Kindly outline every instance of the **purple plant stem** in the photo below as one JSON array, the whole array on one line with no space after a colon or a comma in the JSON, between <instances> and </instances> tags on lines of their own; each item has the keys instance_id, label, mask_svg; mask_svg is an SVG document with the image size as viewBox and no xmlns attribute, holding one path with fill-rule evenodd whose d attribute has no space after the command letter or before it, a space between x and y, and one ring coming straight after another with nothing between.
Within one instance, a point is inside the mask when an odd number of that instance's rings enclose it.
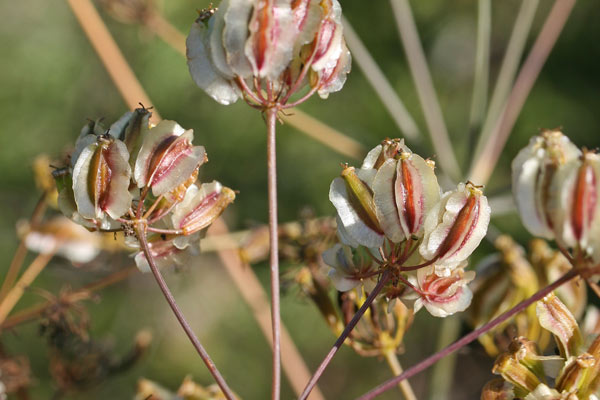
<instances>
[{"instance_id":1,"label":"purple plant stem","mask_svg":"<svg viewBox=\"0 0 600 400\"><path fill-rule=\"evenodd\" d=\"M137 228L137 234L140 245L145 255L151 270L164 296L180 324L217 383L228 400L235 400L236 398L207 352L204 348L195 334L179 308L173 296L155 262L150 252L146 237L145 226L139 225Z\"/></svg>"},{"instance_id":2,"label":"purple plant stem","mask_svg":"<svg viewBox=\"0 0 600 400\"><path fill-rule=\"evenodd\" d=\"M423 360L410 368L403 373L387 381L373 389L356 400L369 400L393 388L400 382L410 378L426 369L441 359L475 340L481 335L487 332L516 314L522 311L535 302L539 300L563 284L579 275L580 270L576 269L572 269L555 282L542 289L529 298L523 301L513 308L504 313L495 319L480 327L438 352Z\"/></svg>"},{"instance_id":3,"label":"purple plant stem","mask_svg":"<svg viewBox=\"0 0 600 400\"><path fill-rule=\"evenodd\" d=\"M298 400L305 400L308 396L315 385L332 359L356 325L360 319L373 302L376 297L391 277L391 269L386 269L378 283L355 315L345 328L334 344L332 348L317 369L310 380Z\"/></svg>"},{"instance_id":4,"label":"purple plant stem","mask_svg":"<svg viewBox=\"0 0 600 400\"><path fill-rule=\"evenodd\" d=\"M270 257L271 283L271 316L273 339L273 344L272 373L273 378L272 385L272 400L280 400L281 378L281 347L280 342L281 338L280 297L278 243L277 192L276 159L276 126L278 109L274 107L266 109L267 121L267 153L268 187L269 229Z\"/></svg>"}]
</instances>

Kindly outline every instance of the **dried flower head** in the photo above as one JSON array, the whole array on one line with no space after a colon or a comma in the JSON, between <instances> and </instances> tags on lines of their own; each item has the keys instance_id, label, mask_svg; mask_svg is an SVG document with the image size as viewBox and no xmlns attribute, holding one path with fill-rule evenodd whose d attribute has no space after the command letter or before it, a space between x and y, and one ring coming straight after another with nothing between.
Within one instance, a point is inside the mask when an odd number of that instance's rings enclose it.
<instances>
[{"instance_id":1,"label":"dried flower head","mask_svg":"<svg viewBox=\"0 0 600 400\"><path fill-rule=\"evenodd\" d=\"M196 84L222 105L233 103L242 95L249 95L249 86L254 86L255 96L262 97L263 83L278 94L276 100L285 103L290 96L308 85L311 92L318 92L323 99L331 92L340 90L350 69L350 55L342 36L341 8L337 0L302 0L298 1L286 0L279 1L263 0L223 0L214 15L203 13L192 26L187 42L187 55L190 72Z\"/></svg>"}]
</instances>

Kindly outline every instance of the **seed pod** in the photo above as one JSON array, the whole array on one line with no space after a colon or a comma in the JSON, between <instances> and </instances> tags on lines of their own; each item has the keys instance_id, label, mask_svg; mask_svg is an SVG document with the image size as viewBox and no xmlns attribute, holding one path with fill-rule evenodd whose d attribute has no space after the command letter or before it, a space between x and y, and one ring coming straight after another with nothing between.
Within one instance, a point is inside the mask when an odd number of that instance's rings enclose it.
<instances>
[{"instance_id":1,"label":"seed pod","mask_svg":"<svg viewBox=\"0 0 600 400\"><path fill-rule=\"evenodd\" d=\"M377 270L378 265L371 258L377 254L376 250L370 250L363 247L353 248L341 244L337 244L324 252L322 256L325 263L332 268L329 272L329 276L337 290L343 292L348 291L360 285L364 285L366 291L371 291L376 284L377 275L372 274ZM371 251L372 257L366 253Z\"/></svg>"},{"instance_id":2,"label":"seed pod","mask_svg":"<svg viewBox=\"0 0 600 400\"><path fill-rule=\"evenodd\" d=\"M185 182L207 159L204 147L192 145L193 135L193 130L185 130L175 122L166 120L161 122L149 131L148 135L145 137L136 161L134 171L134 178L140 188L148 187L152 189L152 193L156 196L169 192Z\"/></svg>"},{"instance_id":3,"label":"seed pod","mask_svg":"<svg viewBox=\"0 0 600 400\"><path fill-rule=\"evenodd\" d=\"M596 233L600 233L600 185L600 157L596 154L585 150L580 159L573 160L562 167L553 180L551 191L552 195L550 205L552 220L557 242L565 248L571 248L580 256L592 256L595 262L600 262L600 239Z\"/></svg>"},{"instance_id":4,"label":"seed pod","mask_svg":"<svg viewBox=\"0 0 600 400\"><path fill-rule=\"evenodd\" d=\"M475 271L469 271L465 272L462 266L453 270L450 276L446 277L440 277L435 272L435 266L431 266L418 269L415 280L414 276L408 277L419 290L418 297L414 304L414 312L418 312L423 305L431 315L443 318L465 310L469 307L473 295L468 285L475 277Z\"/></svg>"},{"instance_id":5,"label":"seed pod","mask_svg":"<svg viewBox=\"0 0 600 400\"><path fill-rule=\"evenodd\" d=\"M374 200L377 216L383 230L388 238L397 244L410 236L422 236L425 217L440 197L440 189L433 169L426 161L403 146L398 158L390 158L380 167L373 182Z\"/></svg>"},{"instance_id":6,"label":"seed pod","mask_svg":"<svg viewBox=\"0 0 600 400\"><path fill-rule=\"evenodd\" d=\"M536 310L540 323L542 327L552 332L557 342L562 357L566 359L570 357L578 354L583 341L577 322L566 306L552 293L537 302Z\"/></svg>"},{"instance_id":7,"label":"seed pod","mask_svg":"<svg viewBox=\"0 0 600 400\"><path fill-rule=\"evenodd\" d=\"M330 200L337 209L339 220L345 235L349 236L353 241L363 246L368 247L376 248L382 245L384 236L376 215L375 206L373 200L373 195L370 187L376 172L375 170L369 170L361 169L357 170L353 167L345 167L340 177L334 179L330 187L330 191L329 196Z\"/></svg>"},{"instance_id":8,"label":"seed pod","mask_svg":"<svg viewBox=\"0 0 600 400\"><path fill-rule=\"evenodd\" d=\"M560 168L569 162L578 158L582 152L564 135L559 131L546 131L541 135L532 138L528 146L521 150L512 163L512 188L515 201L524 225L533 235L550 239L554 237L552 222L550 218L549 206L551 199L551 186L553 177Z\"/></svg>"},{"instance_id":9,"label":"seed pod","mask_svg":"<svg viewBox=\"0 0 600 400\"><path fill-rule=\"evenodd\" d=\"M105 214L114 219L118 218L125 214L130 207L132 196L129 191L129 186L131 174L131 169L128 162L129 154L124 143L108 135L99 136L87 135L81 142L87 142L93 137L94 141L83 149L77 159L73 169L73 186L74 199L77 205L77 210L82 217L88 219L97 219L104 227L111 224L105 219Z\"/></svg>"},{"instance_id":10,"label":"seed pod","mask_svg":"<svg viewBox=\"0 0 600 400\"><path fill-rule=\"evenodd\" d=\"M492 380L486 384L482 390L480 400L513 400L515 397L512 385L500 378Z\"/></svg>"},{"instance_id":11,"label":"seed pod","mask_svg":"<svg viewBox=\"0 0 600 400\"><path fill-rule=\"evenodd\" d=\"M173 226L177 229L182 230L184 235L190 235L199 231L209 226L215 219L219 217L229 204L233 202L235 198L235 194L231 189L222 186L219 182L214 181L212 182L203 184L199 187L195 185L190 186L183 201L176 206L173 212L172 218Z\"/></svg>"},{"instance_id":12,"label":"seed pod","mask_svg":"<svg viewBox=\"0 0 600 400\"><path fill-rule=\"evenodd\" d=\"M456 190L443 194L439 202L431 209L426 217L424 225L424 239L419 248L419 252L425 260L434 260L439 272L441 272L441 268L447 268L446 274L450 274L450 269L467 259L480 243L487 231L491 212L487 199L479 188L470 183L465 184L461 183Z\"/></svg>"},{"instance_id":13,"label":"seed pod","mask_svg":"<svg viewBox=\"0 0 600 400\"><path fill-rule=\"evenodd\" d=\"M199 248L199 237L194 237L195 241L198 245L194 246L192 240L186 241L183 247L180 237L175 237L169 236L165 237L161 235L151 235L148 239L148 245L152 258L159 269L171 267L189 265L193 255L197 255ZM150 272L150 267L147 259L143 251L138 251L134 257L136 265L141 272Z\"/></svg>"}]
</instances>

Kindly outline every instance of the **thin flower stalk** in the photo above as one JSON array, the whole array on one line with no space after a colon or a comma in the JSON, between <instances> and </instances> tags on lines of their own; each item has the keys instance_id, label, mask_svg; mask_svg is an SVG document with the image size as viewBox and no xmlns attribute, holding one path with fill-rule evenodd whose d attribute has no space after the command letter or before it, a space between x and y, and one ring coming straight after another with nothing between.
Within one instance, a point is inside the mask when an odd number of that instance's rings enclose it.
<instances>
[{"instance_id":1,"label":"thin flower stalk","mask_svg":"<svg viewBox=\"0 0 600 400\"><path fill-rule=\"evenodd\" d=\"M423 360L402 373L402 374L391 379L378 386L357 399L358 400L369 400L391 389L403 380L408 379L423 371L431 366L441 359L450 354L474 341L481 335L525 309L530 305L546 296L546 295L570 280L578 276L582 271L578 269L572 269L553 283L545 287L529 298L523 301L510 310L502 314L493 320L476 329L442 350Z\"/></svg>"},{"instance_id":2,"label":"thin flower stalk","mask_svg":"<svg viewBox=\"0 0 600 400\"><path fill-rule=\"evenodd\" d=\"M479 157L474 159L470 172L470 179L483 183L487 183L524 104L540 72L563 28L575 4L575 0L556 0L531 50L520 71L502 114L495 126Z\"/></svg>"},{"instance_id":3,"label":"thin flower stalk","mask_svg":"<svg viewBox=\"0 0 600 400\"><path fill-rule=\"evenodd\" d=\"M413 118L381 69L347 19L343 16L344 31L348 46L367 80L371 85L384 106L398 127L405 137L416 143L420 140L420 132Z\"/></svg>"},{"instance_id":4,"label":"thin flower stalk","mask_svg":"<svg viewBox=\"0 0 600 400\"><path fill-rule=\"evenodd\" d=\"M391 271L388 268L381 276L379 281L360 308L356 313L352 319L347 325L319 366L307 384L304 390L298 400L306 400L314 387L331 361L350 333L381 291L385 285L392 277Z\"/></svg>"},{"instance_id":5,"label":"thin flower stalk","mask_svg":"<svg viewBox=\"0 0 600 400\"><path fill-rule=\"evenodd\" d=\"M152 272L164 296L181 326L192 343L194 347L204 362L209 371L221 389L228 400L233 400L236 398L212 360L195 334L179 308L159 269L155 263L146 238L146 227L143 223L137 226L136 232L140 245Z\"/></svg>"},{"instance_id":6,"label":"thin flower stalk","mask_svg":"<svg viewBox=\"0 0 600 400\"><path fill-rule=\"evenodd\" d=\"M509 94L522 57L527 38L529 35L533 19L536 13L539 1L537 0L526 0L521 3L507 47L506 52L499 70L498 76L487 111L483 124L480 128L480 133L475 150L475 158L478 157L484 145L488 139L494 124L500 116Z\"/></svg>"},{"instance_id":7,"label":"thin flower stalk","mask_svg":"<svg viewBox=\"0 0 600 400\"><path fill-rule=\"evenodd\" d=\"M270 234L269 236L270 252L271 288L271 303L272 310L271 315L272 321L273 343L273 370L272 399L279 399L281 387L281 328L280 305L279 262L277 203L276 148L276 136L277 108L271 108L267 110L267 157L268 179L269 226Z\"/></svg>"},{"instance_id":8,"label":"thin flower stalk","mask_svg":"<svg viewBox=\"0 0 600 400\"><path fill-rule=\"evenodd\" d=\"M448 176L456 181L460 179L461 172L442 114L422 46L420 42L416 26L408 0L391 0L392 10L396 19L401 40L403 44L406 56L417 91L429 133L441 167Z\"/></svg>"}]
</instances>

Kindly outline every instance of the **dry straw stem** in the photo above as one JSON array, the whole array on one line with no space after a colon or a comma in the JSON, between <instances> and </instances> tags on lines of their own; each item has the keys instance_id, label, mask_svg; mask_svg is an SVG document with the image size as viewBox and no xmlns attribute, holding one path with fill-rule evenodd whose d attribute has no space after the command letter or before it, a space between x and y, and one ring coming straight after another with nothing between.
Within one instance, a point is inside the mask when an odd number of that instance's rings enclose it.
<instances>
[{"instance_id":1,"label":"dry straw stem","mask_svg":"<svg viewBox=\"0 0 600 400\"><path fill-rule=\"evenodd\" d=\"M495 126L479 157L475 159L472 165L469 179L480 184L484 184L488 181L525 102L551 50L559 36L575 4L575 0L556 0L531 50L520 71L510 95L505 108Z\"/></svg>"},{"instance_id":2,"label":"dry straw stem","mask_svg":"<svg viewBox=\"0 0 600 400\"><path fill-rule=\"evenodd\" d=\"M402 367L395 352L395 349L389 349L384 352L384 356L389 367L392 372L395 376L400 375L403 371ZM404 396L404 400L417 400L417 399L411 386L407 380L404 380L398 384L399 388Z\"/></svg>"},{"instance_id":3,"label":"dry straw stem","mask_svg":"<svg viewBox=\"0 0 600 400\"><path fill-rule=\"evenodd\" d=\"M122 97L129 108L134 109L138 107L140 102L147 107L153 105L145 92L140 83L122 54L119 48L91 2L88 0L67 0L67 1L86 35L110 76ZM161 118L157 110L154 109L150 122L157 123Z\"/></svg>"},{"instance_id":4,"label":"dry straw stem","mask_svg":"<svg viewBox=\"0 0 600 400\"><path fill-rule=\"evenodd\" d=\"M360 38L346 18L342 17L344 32L344 36L353 58L363 72L364 76L371 85L400 130L411 141L416 142L420 140L420 133L414 120L405 107L402 101Z\"/></svg>"},{"instance_id":5,"label":"dry straw stem","mask_svg":"<svg viewBox=\"0 0 600 400\"><path fill-rule=\"evenodd\" d=\"M258 322L269 343L271 343L270 320L266 322L266 330L264 320L264 313L269 314L269 308L266 294L250 267L242 262L237 252L230 250L221 250L218 254L237 286L246 301L256 301L258 304L248 303L253 311L253 315ZM130 71L129 77L135 81L135 85L129 87L135 92L129 92L129 97L124 97L129 107L133 109L138 107L139 99L145 98L148 104L152 104L136 78L94 7L88 0L68 0L70 6L79 10L75 14L90 41L96 41L100 36L93 29L99 29L106 33L105 40L109 40L114 46L112 54L113 60L98 54L107 69L107 62L112 62L124 66L118 71ZM310 376L307 368L284 325L282 325L282 354L283 368L294 390L299 393ZM219 218L213 225L209 232L225 235L229 232L227 227ZM120 86L123 82L122 77L115 77L111 74L114 84L119 88L119 92L123 94L125 89ZM322 395L317 389L311 398L317 400L323 399ZM152 113L156 121L161 120L155 108ZM93 46L96 50L104 48L103 44L99 43ZM91 18L93 22L81 18ZM85 13L78 9L84 7Z\"/></svg>"},{"instance_id":6,"label":"dry straw stem","mask_svg":"<svg viewBox=\"0 0 600 400\"><path fill-rule=\"evenodd\" d=\"M434 149L437 155L440 166L449 177L456 181L460 179L461 173L448 133L434 87L427 63L408 0L390 0L411 73L416 86L417 92Z\"/></svg>"},{"instance_id":7,"label":"dry straw stem","mask_svg":"<svg viewBox=\"0 0 600 400\"><path fill-rule=\"evenodd\" d=\"M5 298L0 303L0 325L4 322L7 317L24 293L26 288L32 283L45 267L52 258L54 254L53 252L45 254L41 254L37 256L12 288L8 292Z\"/></svg>"},{"instance_id":8,"label":"dry straw stem","mask_svg":"<svg viewBox=\"0 0 600 400\"><path fill-rule=\"evenodd\" d=\"M488 140L505 104L510 91L522 57L525 46L538 5L538 0L524 0L521 4L507 47L499 72L487 113L477 143L475 151L475 160L480 154L484 145Z\"/></svg>"},{"instance_id":9,"label":"dry straw stem","mask_svg":"<svg viewBox=\"0 0 600 400\"><path fill-rule=\"evenodd\" d=\"M287 110L285 113L280 113L279 117L284 121L308 136L335 151L343 155L357 159L361 159L367 154L367 149L360 143L354 139L342 133L319 120L296 108ZM181 55L186 56L185 36L159 14L154 12L152 16L146 23L146 27L181 54Z\"/></svg>"},{"instance_id":10,"label":"dry straw stem","mask_svg":"<svg viewBox=\"0 0 600 400\"><path fill-rule=\"evenodd\" d=\"M0 301L2 301L16 280L20 269L27 253L27 248L23 238L19 243L1 286L0 291ZM35 207L29 222L30 226L34 226L41 221L47 207L46 197L47 198L46 193L43 193L37 203Z\"/></svg>"},{"instance_id":11,"label":"dry straw stem","mask_svg":"<svg viewBox=\"0 0 600 400\"><path fill-rule=\"evenodd\" d=\"M474 75L474 81L469 125L471 130L479 129L484 117L487 102L489 71L490 37L491 31L491 0L478 0L478 17L477 34L476 53Z\"/></svg>"}]
</instances>

